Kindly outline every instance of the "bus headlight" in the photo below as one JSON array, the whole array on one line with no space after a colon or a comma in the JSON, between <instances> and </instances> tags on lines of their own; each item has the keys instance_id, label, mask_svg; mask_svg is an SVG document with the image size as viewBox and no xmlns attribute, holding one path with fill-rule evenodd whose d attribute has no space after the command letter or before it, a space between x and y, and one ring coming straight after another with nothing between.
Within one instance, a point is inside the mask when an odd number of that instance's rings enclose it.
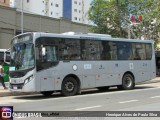
<instances>
[{"instance_id":1,"label":"bus headlight","mask_svg":"<svg viewBox=\"0 0 160 120\"><path fill-rule=\"evenodd\" d=\"M24 84L26 84L32 80L33 79L33 75L31 75L31 76L26 79L25 78Z\"/></svg>"}]
</instances>

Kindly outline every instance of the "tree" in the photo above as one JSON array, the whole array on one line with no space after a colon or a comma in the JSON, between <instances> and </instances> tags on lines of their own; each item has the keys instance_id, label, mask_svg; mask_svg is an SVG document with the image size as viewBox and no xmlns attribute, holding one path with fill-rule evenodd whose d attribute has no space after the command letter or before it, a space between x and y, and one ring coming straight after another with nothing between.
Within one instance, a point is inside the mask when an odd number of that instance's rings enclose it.
<instances>
[{"instance_id":1,"label":"tree","mask_svg":"<svg viewBox=\"0 0 160 120\"><path fill-rule=\"evenodd\" d=\"M121 4L126 0L121 0L121 2L120 2L117 0L112 1L106 0L96 0L92 1L90 10L89 11L89 17L90 19L95 25L91 27L91 31L98 33L105 33L113 35L111 36L120 37L125 37L127 33L126 32L123 28L122 30L121 24L125 17L124 17L126 13L125 11L126 7L125 4Z\"/></svg>"},{"instance_id":2,"label":"tree","mask_svg":"<svg viewBox=\"0 0 160 120\"><path fill-rule=\"evenodd\" d=\"M93 20L94 25L92 26L91 27L91 31L98 33L109 34L115 37L124 37L126 38L130 36L131 38L148 39L153 39L157 41L159 37L160 26L159 28L160 20L160 1L158 0L108 0L93 0L91 4L91 7L89 11L89 17L92 22Z\"/></svg>"},{"instance_id":3,"label":"tree","mask_svg":"<svg viewBox=\"0 0 160 120\"><path fill-rule=\"evenodd\" d=\"M159 40L160 42L160 11L159 13L160 9L160 1L158 0L152 0L152 5L149 6L150 10L149 12L144 15L146 16L148 23L151 23L147 25L148 29L148 33L147 34L149 35L150 39L156 40L155 41L156 46Z\"/></svg>"}]
</instances>

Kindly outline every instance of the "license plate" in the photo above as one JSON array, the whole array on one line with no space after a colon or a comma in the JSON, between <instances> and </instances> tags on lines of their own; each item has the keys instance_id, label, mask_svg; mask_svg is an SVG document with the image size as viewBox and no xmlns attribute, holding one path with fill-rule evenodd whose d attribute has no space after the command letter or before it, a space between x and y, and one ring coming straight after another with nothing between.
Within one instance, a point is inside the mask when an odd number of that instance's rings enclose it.
<instances>
[{"instance_id":1,"label":"license plate","mask_svg":"<svg viewBox=\"0 0 160 120\"><path fill-rule=\"evenodd\" d=\"M14 86L13 89L16 90L17 90L17 86Z\"/></svg>"}]
</instances>

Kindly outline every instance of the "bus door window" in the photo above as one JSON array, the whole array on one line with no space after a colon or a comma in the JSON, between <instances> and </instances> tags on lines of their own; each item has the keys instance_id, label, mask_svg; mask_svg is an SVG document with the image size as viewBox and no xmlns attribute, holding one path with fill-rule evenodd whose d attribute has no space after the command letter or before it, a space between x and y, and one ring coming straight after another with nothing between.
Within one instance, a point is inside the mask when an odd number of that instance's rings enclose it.
<instances>
[{"instance_id":1,"label":"bus door window","mask_svg":"<svg viewBox=\"0 0 160 120\"><path fill-rule=\"evenodd\" d=\"M55 45L41 45L40 47L36 47L36 54L37 66L37 70L47 69L48 68L57 64L58 61L57 48Z\"/></svg>"}]
</instances>

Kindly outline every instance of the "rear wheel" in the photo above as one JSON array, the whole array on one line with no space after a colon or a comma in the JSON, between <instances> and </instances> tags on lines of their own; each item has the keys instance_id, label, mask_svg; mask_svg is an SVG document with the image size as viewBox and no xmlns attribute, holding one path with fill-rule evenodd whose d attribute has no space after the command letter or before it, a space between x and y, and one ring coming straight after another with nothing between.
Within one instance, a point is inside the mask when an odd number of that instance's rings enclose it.
<instances>
[{"instance_id":1,"label":"rear wheel","mask_svg":"<svg viewBox=\"0 0 160 120\"><path fill-rule=\"evenodd\" d=\"M117 88L121 90L129 90L134 88L135 84L135 83L134 79L132 75L128 73L127 73L123 76L122 81L122 85L118 85Z\"/></svg>"},{"instance_id":2,"label":"rear wheel","mask_svg":"<svg viewBox=\"0 0 160 120\"><path fill-rule=\"evenodd\" d=\"M104 86L106 87L97 87L98 90L102 91L106 91L111 87L107 86Z\"/></svg>"},{"instance_id":3,"label":"rear wheel","mask_svg":"<svg viewBox=\"0 0 160 120\"><path fill-rule=\"evenodd\" d=\"M65 96L71 96L75 95L78 91L78 87L79 89L78 84L76 80L77 79L75 79L72 77L68 77L64 79L62 83L62 94Z\"/></svg>"},{"instance_id":4,"label":"rear wheel","mask_svg":"<svg viewBox=\"0 0 160 120\"><path fill-rule=\"evenodd\" d=\"M53 91L44 91L40 93L43 94L45 96L51 96L53 93Z\"/></svg>"}]
</instances>

